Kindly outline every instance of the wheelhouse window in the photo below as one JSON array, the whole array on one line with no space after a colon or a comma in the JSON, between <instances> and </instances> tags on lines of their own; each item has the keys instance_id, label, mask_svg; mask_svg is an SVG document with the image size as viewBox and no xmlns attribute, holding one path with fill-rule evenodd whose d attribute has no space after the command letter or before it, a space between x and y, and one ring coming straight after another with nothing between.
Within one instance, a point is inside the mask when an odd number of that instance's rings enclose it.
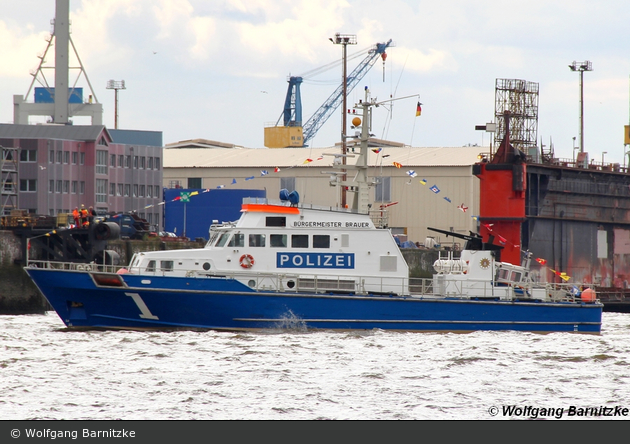
<instances>
[{"instance_id":1,"label":"wheelhouse window","mask_svg":"<svg viewBox=\"0 0 630 444\"><path fill-rule=\"evenodd\" d=\"M267 217L266 218L266 224L264 224L268 227L285 227L286 225L286 217L282 216L281 217L273 216L269 216Z\"/></svg>"},{"instance_id":2,"label":"wheelhouse window","mask_svg":"<svg viewBox=\"0 0 630 444\"><path fill-rule=\"evenodd\" d=\"M240 233L237 233L232 236L227 246L232 247L244 247L244 234Z\"/></svg>"},{"instance_id":3,"label":"wheelhouse window","mask_svg":"<svg viewBox=\"0 0 630 444\"><path fill-rule=\"evenodd\" d=\"M330 236L328 235L313 235L313 248L330 248Z\"/></svg>"},{"instance_id":4,"label":"wheelhouse window","mask_svg":"<svg viewBox=\"0 0 630 444\"><path fill-rule=\"evenodd\" d=\"M294 248L308 248L309 243L308 240L308 235L292 235L291 238L291 247Z\"/></svg>"},{"instance_id":5,"label":"wheelhouse window","mask_svg":"<svg viewBox=\"0 0 630 444\"><path fill-rule=\"evenodd\" d=\"M266 236L262 234L250 234L249 237L249 246L252 247L263 247L265 246Z\"/></svg>"},{"instance_id":6,"label":"wheelhouse window","mask_svg":"<svg viewBox=\"0 0 630 444\"><path fill-rule=\"evenodd\" d=\"M146 271L149 272L155 272L156 268L156 264L154 260L150 260L146 268Z\"/></svg>"},{"instance_id":7,"label":"wheelhouse window","mask_svg":"<svg viewBox=\"0 0 630 444\"><path fill-rule=\"evenodd\" d=\"M160 261L160 267L161 271L173 271L174 268L173 265L174 264L172 260L167 260L169 261Z\"/></svg>"},{"instance_id":8,"label":"wheelhouse window","mask_svg":"<svg viewBox=\"0 0 630 444\"><path fill-rule=\"evenodd\" d=\"M228 240L230 236L230 233L222 233L219 237L215 245L217 247L223 247L226 243Z\"/></svg>"},{"instance_id":9,"label":"wheelhouse window","mask_svg":"<svg viewBox=\"0 0 630 444\"><path fill-rule=\"evenodd\" d=\"M287 235L277 234L271 234L270 237L270 246L273 247L277 247L286 248L287 246Z\"/></svg>"}]
</instances>

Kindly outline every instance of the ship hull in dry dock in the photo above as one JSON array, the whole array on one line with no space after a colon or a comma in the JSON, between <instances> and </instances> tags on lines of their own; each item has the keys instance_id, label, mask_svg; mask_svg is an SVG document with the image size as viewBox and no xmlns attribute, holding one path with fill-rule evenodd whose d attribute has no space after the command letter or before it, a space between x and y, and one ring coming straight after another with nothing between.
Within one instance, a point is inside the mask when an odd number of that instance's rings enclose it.
<instances>
[{"instance_id":1,"label":"ship hull in dry dock","mask_svg":"<svg viewBox=\"0 0 630 444\"><path fill-rule=\"evenodd\" d=\"M290 328L295 329L361 330L438 331L463 332L482 330L507 331L600 333L602 305L598 303L585 303L447 299L437 299L388 295L325 294L288 292L270 292L254 291L236 280L219 278L168 278L84 272L73 272L32 268L25 269L68 328L159 329L206 329L235 331Z\"/></svg>"}]
</instances>

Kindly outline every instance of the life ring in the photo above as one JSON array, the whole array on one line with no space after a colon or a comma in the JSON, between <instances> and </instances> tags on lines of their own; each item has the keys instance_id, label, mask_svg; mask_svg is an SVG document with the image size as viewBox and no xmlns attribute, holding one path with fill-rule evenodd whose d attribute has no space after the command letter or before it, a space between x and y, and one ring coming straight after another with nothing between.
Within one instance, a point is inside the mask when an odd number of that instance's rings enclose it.
<instances>
[{"instance_id":1,"label":"life ring","mask_svg":"<svg viewBox=\"0 0 630 444\"><path fill-rule=\"evenodd\" d=\"M254 258L249 254L245 254L240 257L239 262L241 267L246 268L251 268L254 264Z\"/></svg>"}]
</instances>

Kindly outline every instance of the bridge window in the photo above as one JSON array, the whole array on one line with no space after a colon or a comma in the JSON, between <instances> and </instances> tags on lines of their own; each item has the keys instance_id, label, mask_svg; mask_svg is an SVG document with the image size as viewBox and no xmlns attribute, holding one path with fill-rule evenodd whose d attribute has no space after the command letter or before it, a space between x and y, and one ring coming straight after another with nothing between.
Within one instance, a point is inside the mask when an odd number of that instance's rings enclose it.
<instances>
[{"instance_id":1,"label":"bridge window","mask_svg":"<svg viewBox=\"0 0 630 444\"><path fill-rule=\"evenodd\" d=\"M273 247L279 247L286 248L287 246L287 235L275 234L271 234L270 237L270 246Z\"/></svg>"},{"instance_id":2,"label":"bridge window","mask_svg":"<svg viewBox=\"0 0 630 444\"><path fill-rule=\"evenodd\" d=\"M291 238L292 239L291 244L292 248L308 248L309 244L308 239L308 235L292 235Z\"/></svg>"},{"instance_id":3,"label":"bridge window","mask_svg":"<svg viewBox=\"0 0 630 444\"><path fill-rule=\"evenodd\" d=\"M237 233L233 235L228 244L229 247L244 247L244 234L240 233Z\"/></svg>"},{"instance_id":4,"label":"bridge window","mask_svg":"<svg viewBox=\"0 0 630 444\"><path fill-rule=\"evenodd\" d=\"M264 247L266 239L265 235L259 234L250 234L249 237L249 246L252 247Z\"/></svg>"},{"instance_id":5,"label":"bridge window","mask_svg":"<svg viewBox=\"0 0 630 444\"><path fill-rule=\"evenodd\" d=\"M330 236L328 235L313 235L313 248L330 248Z\"/></svg>"}]
</instances>

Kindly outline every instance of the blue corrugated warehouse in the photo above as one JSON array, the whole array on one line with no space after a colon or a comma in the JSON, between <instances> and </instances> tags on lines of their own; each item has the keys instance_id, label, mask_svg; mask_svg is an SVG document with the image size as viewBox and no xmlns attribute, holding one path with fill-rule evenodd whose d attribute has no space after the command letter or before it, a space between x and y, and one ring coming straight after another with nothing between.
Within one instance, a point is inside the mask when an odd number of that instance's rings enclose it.
<instances>
[{"instance_id":1,"label":"blue corrugated warehouse","mask_svg":"<svg viewBox=\"0 0 630 444\"><path fill-rule=\"evenodd\" d=\"M210 226L214 220L219 222L235 221L240 218L242 201L244 197L266 198L266 190L228 189L189 189L177 188L164 190L164 198L165 204L164 213L165 217L164 226L166 231L173 232L180 236L185 236L191 239L203 238L207 240Z\"/></svg>"}]
</instances>

